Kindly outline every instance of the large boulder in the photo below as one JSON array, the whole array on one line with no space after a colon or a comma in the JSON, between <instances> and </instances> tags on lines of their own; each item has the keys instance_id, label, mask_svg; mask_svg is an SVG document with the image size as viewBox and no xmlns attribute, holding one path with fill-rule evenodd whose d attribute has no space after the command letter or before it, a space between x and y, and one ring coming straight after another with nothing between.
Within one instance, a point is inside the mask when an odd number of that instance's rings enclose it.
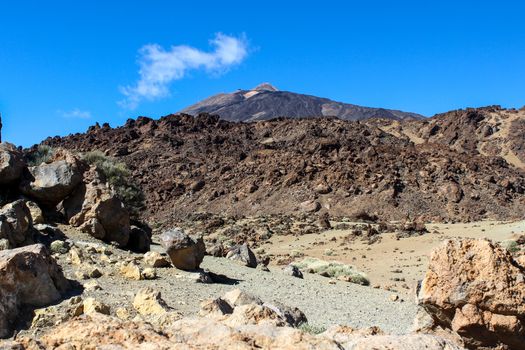
<instances>
[{"instance_id":1,"label":"large boulder","mask_svg":"<svg viewBox=\"0 0 525 350\"><path fill-rule=\"evenodd\" d=\"M206 252L204 242L202 238L197 238L195 239L189 236L179 229L173 229L165 232L159 237L161 244L165 249L175 267L182 270L194 270L198 269L203 259Z\"/></svg>"},{"instance_id":2,"label":"large boulder","mask_svg":"<svg viewBox=\"0 0 525 350\"><path fill-rule=\"evenodd\" d=\"M129 240L131 227L129 213L120 199L107 183L96 167L92 167L90 170L84 173L84 184L78 187L73 194L63 201L62 206L67 219L72 226L76 227L96 238L109 242L113 241L122 246L126 246Z\"/></svg>"},{"instance_id":3,"label":"large boulder","mask_svg":"<svg viewBox=\"0 0 525 350\"><path fill-rule=\"evenodd\" d=\"M28 168L28 172L25 176L20 185L21 192L27 196L36 200L40 203L50 206L55 206L71 194L82 182L82 170L85 166L79 158L64 150L60 150L55 153L52 163L43 163L39 165Z\"/></svg>"},{"instance_id":4,"label":"large boulder","mask_svg":"<svg viewBox=\"0 0 525 350\"><path fill-rule=\"evenodd\" d=\"M42 307L59 300L61 296L69 287L69 283L65 278L60 268L42 244L37 244L15 249L0 251L0 337L4 338L10 336L14 325L28 316L21 314L22 307L26 306L35 307Z\"/></svg>"},{"instance_id":5,"label":"large boulder","mask_svg":"<svg viewBox=\"0 0 525 350\"><path fill-rule=\"evenodd\" d=\"M418 302L430 317L419 329L424 332L443 329L451 331L461 337L467 347L471 348L505 346L514 349L525 349L525 268L515 261L508 251L485 240L448 240L432 252L427 272L418 292Z\"/></svg>"},{"instance_id":6,"label":"large boulder","mask_svg":"<svg viewBox=\"0 0 525 350\"><path fill-rule=\"evenodd\" d=\"M0 185L8 185L17 182L20 178L26 163L23 160L21 152L13 145L8 143L0 143Z\"/></svg>"},{"instance_id":7,"label":"large boulder","mask_svg":"<svg viewBox=\"0 0 525 350\"><path fill-rule=\"evenodd\" d=\"M17 200L17 201L7 204L0 209L0 239L8 239L10 247L18 247L33 243L32 236L32 220L31 213L24 200Z\"/></svg>"}]
</instances>

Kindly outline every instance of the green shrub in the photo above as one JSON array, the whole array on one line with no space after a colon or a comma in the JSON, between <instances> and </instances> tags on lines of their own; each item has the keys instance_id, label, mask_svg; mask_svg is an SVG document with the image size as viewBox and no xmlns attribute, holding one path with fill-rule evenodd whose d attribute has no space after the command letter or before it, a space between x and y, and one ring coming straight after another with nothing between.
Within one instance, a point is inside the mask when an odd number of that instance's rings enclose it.
<instances>
[{"instance_id":1,"label":"green shrub","mask_svg":"<svg viewBox=\"0 0 525 350\"><path fill-rule=\"evenodd\" d=\"M28 166L37 166L43 163L48 163L51 159L53 156L55 152L54 148L51 147L46 145L39 145L36 150L32 151L27 154L26 159Z\"/></svg>"},{"instance_id":2,"label":"green shrub","mask_svg":"<svg viewBox=\"0 0 525 350\"><path fill-rule=\"evenodd\" d=\"M317 335L322 333L326 331L326 328L322 326L315 326L308 323L303 323L299 325L298 329L299 329L304 332L307 333L314 335Z\"/></svg>"},{"instance_id":3,"label":"green shrub","mask_svg":"<svg viewBox=\"0 0 525 350\"><path fill-rule=\"evenodd\" d=\"M310 270L317 274L321 274L333 278L337 278L343 276L348 278L350 282L362 285L368 285L370 284L369 280L365 274L355 269L355 267L351 265L347 265L336 261L326 261L314 258L307 258L297 263L293 263L293 265L304 271Z\"/></svg>"},{"instance_id":4,"label":"green shrub","mask_svg":"<svg viewBox=\"0 0 525 350\"><path fill-rule=\"evenodd\" d=\"M132 217L137 217L140 210L144 208L144 195L140 188L132 181L130 172L125 164L105 155L99 151L93 151L82 154L82 157L88 164L97 166L97 167L106 178L106 179L116 192L119 198L129 210Z\"/></svg>"},{"instance_id":5,"label":"green shrub","mask_svg":"<svg viewBox=\"0 0 525 350\"><path fill-rule=\"evenodd\" d=\"M505 240L507 241L502 241L500 244L501 246L511 253L512 253L516 252L520 250L520 248L517 242L513 240Z\"/></svg>"}]
</instances>

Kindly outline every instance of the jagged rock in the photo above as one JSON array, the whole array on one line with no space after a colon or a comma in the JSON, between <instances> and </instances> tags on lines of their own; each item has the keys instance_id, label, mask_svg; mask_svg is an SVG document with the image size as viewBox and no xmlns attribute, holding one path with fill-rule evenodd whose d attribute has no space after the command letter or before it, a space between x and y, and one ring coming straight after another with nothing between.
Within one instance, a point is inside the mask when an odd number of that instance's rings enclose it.
<instances>
[{"instance_id":1,"label":"jagged rock","mask_svg":"<svg viewBox=\"0 0 525 350\"><path fill-rule=\"evenodd\" d=\"M129 264L125 264L120 267L120 273L125 277L129 279L135 280L139 280L143 279L143 277L139 266L133 263L127 263Z\"/></svg>"},{"instance_id":2,"label":"jagged rock","mask_svg":"<svg viewBox=\"0 0 525 350\"><path fill-rule=\"evenodd\" d=\"M283 268L283 273L290 276L299 278L303 279L303 275L299 268L296 266L290 264Z\"/></svg>"},{"instance_id":3,"label":"jagged rock","mask_svg":"<svg viewBox=\"0 0 525 350\"><path fill-rule=\"evenodd\" d=\"M11 247L19 247L25 245L34 243L32 236L32 220L30 211L23 200L17 200L17 201L7 204L0 210L0 238L8 239Z\"/></svg>"},{"instance_id":4,"label":"jagged rock","mask_svg":"<svg viewBox=\"0 0 525 350\"><path fill-rule=\"evenodd\" d=\"M276 327L270 324L227 326L224 321L213 318L185 318L174 321L165 326L161 326L162 331L155 329L151 322L146 323L138 321L123 321L116 318L95 313L78 317L49 330L39 338L18 337L16 341L6 344L13 349L21 350L74 349L79 348L86 349L107 348L130 349L157 349L161 350L178 349L214 349L218 350L237 349L259 349L304 350L308 349L325 350L349 350L396 349L417 350L421 349L432 350L461 350L462 348L441 338L431 335L415 334L399 336L379 335L365 331L345 331L338 329L315 336L290 327Z\"/></svg>"},{"instance_id":5,"label":"jagged rock","mask_svg":"<svg viewBox=\"0 0 525 350\"><path fill-rule=\"evenodd\" d=\"M205 247L203 239L201 238L194 239L189 236L179 229L173 229L165 232L158 238L169 256L172 263L176 268L183 270L194 270L198 269L205 255Z\"/></svg>"},{"instance_id":6,"label":"jagged rock","mask_svg":"<svg viewBox=\"0 0 525 350\"><path fill-rule=\"evenodd\" d=\"M13 145L8 143L0 143L0 185L8 185L17 182L20 178L25 167L25 162L23 161L21 152Z\"/></svg>"},{"instance_id":7,"label":"jagged rock","mask_svg":"<svg viewBox=\"0 0 525 350\"><path fill-rule=\"evenodd\" d=\"M83 303L83 312L88 315L95 313L101 313L99 314L109 315L110 313L110 307L107 305L95 299L90 297L91 298L86 298Z\"/></svg>"},{"instance_id":8,"label":"jagged rock","mask_svg":"<svg viewBox=\"0 0 525 350\"><path fill-rule=\"evenodd\" d=\"M135 226L131 226L128 244L128 248L133 251L139 253L144 253L149 251L151 243L151 238L150 234L143 229L139 227Z\"/></svg>"},{"instance_id":9,"label":"jagged rock","mask_svg":"<svg viewBox=\"0 0 525 350\"><path fill-rule=\"evenodd\" d=\"M231 314L233 310L232 306L226 301L220 298L215 299L208 299L201 302L200 307L199 316L206 317L222 317Z\"/></svg>"},{"instance_id":10,"label":"jagged rock","mask_svg":"<svg viewBox=\"0 0 525 350\"><path fill-rule=\"evenodd\" d=\"M254 304L261 305L263 304L262 300L258 297L254 295L247 292L241 290L237 288L230 291L224 294L221 298L223 300L233 307L243 305Z\"/></svg>"},{"instance_id":11,"label":"jagged rock","mask_svg":"<svg viewBox=\"0 0 525 350\"><path fill-rule=\"evenodd\" d=\"M56 262L50 256L46 248L42 244L37 244L15 249L0 251L0 337L6 337L10 335L14 323L27 315L20 314L22 306L42 307L52 303L58 301L70 286Z\"/></svg>"},{"instance_id":12,"label":"jagged rock","mask_svg":"<svg viewBox=\"0 0 525 350\"><path fill-rule=\"evenodd\" d=\"M79 158L64 150L60 150L55 153L53 161L49 164L45 163L28 168L29 172L24 178L20 185L21 192L27 196L35 199L39 202L53 207L63 200L72 193L75 188L82 182L82 165Z\"/></svg>"},{"instance_id":13,"label":"jagged rock","mask_svg":"<svg viewBox=\"0 0 525 350\"><path fill-rule=\"evenodd\" d=\"M441 328L451 330L459 335L469 348L505 346L515 349L523 349L525 342L525 303L525 268L517 263L507 251L485 240L448 240L432 252L427 271L418 293L418 302L430 315L433 322L431 326L427 326L421 331L428 331Z\"/></svg>"},{"instance_id":14,"label":"jagged rock","mask_svg":"<svg viewBox=\"0 0 525 350\"><path fill-rule=\"evenodd\" d=\"M283 317L289 325L293 327L297 327L302 324L308 322L308 321L305 315L302 311L295 307L290 307L279 302L275 302L271 303L264 303L263 305L271 309L276 312L279 316Z\"/></svg>"},{"instance_id":15,"label":"jagged rock","mask_svg":"<svg viewBox=\"0 0 525 350\"><path fill-rule=\"evenodd\" d=\"M256 268L258 263L254 253L251 250L246 243L245 244L239 245L230 249L230 250L226 256L229 259L240 263L248 267L252 268Z\"/></svg>"},{"instance_id":16,"label":"jagged rock","mask_svg":"<svg viewBox=\"0 0 525 350\"><path fill-rule=\"evenodd\" d=\"M34 312L35 316L34 316L31 324L31 328L36 329L42 329L45 327L51 327L62 322L65 322L73 317L80 316L84 311L83 302L81 297L76 296L57 305L53 305L48 307L37 309Z\"/></svg>"},{"instance_id":17,"label":"jagged rock","mask_svg":"<svg viewBox=\"0 0 525 350\"><path fill-rule=\"evenodd\" d=\"M151 288L147 287L148 288L141 289L135 296L133 302L133 306L139 314L144 316L151 315L157 315L164 314L170 311L171 309L161 297L161 293Z\"/></svg>"},{"instance_id":18,"label":"jagged rock","mask_svg":"<svg viewBox=\"0 0 525 350\"><path fill-rule=\"evenodd\" d=\"M235 307L232 314L223 322L230 327L238 327L244 325L255 325L268 324L280 327L286 326L287 322L285 318L267 306L254 304L248 304L244 305L240 305Z\"/></svg>"},{"instance_id":19,"label":"jagged rock","mask_svg":"<svg viewBox=\"0 0 525 350\"><path fill-rule=\"evenodd\" d=\"M170 266L170 262L163 256L160 253L152 251L148 251L150 252L145 253L143 259L145 264L152 267L157 268L167 267Z\"/></svg>"},{"instance_id":20,"label":"jagged rock","mask_svg":"<svg viewBox=\"0 0 525 350\"><path fill-rule=\"evenodd\" d=\"M121 201L111 189L96 168L97 167L93 167L84 174L84 178L85 184L82 184L71 196L64 200L62 205L66 216L70 224L75 227L79 227L83 231L96 238L109 242L115 241L121 246L127 246L130 236L130 221L129 214Z\"/></svg>"}]
</instances>

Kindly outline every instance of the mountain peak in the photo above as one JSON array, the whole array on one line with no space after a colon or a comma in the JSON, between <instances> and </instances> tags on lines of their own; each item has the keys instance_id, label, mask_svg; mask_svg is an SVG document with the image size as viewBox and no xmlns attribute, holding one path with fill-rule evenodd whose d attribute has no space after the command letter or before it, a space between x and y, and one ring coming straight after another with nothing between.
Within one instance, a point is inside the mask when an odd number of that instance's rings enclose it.
<instances>
[{"instance_id":1,"label":"mountain peak","mask_svg":"<svg viewBox=\"0 0 525 350\"><path fill-rule=\"evenodd\" d=\"M278 91L278 89L269 83L267 82L266 82L259 84L259 85L252 89L252 91Z\"/></svg>"}]
</instances>

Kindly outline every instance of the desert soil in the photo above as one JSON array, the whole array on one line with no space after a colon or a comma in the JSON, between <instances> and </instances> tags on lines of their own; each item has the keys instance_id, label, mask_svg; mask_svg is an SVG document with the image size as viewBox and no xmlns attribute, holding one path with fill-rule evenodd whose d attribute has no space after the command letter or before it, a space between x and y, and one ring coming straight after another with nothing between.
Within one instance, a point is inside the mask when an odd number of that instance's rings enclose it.
<instances>
[{"instance_id":1,"label":"desert soil","mask_svg":"<svg viewBox=\"0 0 525 350\"><path fill-rule=\"evenodd\" d=\"M525 221L511 223L493 222L482 222L467 224L441 224L427 226L431 232L421 236L397 239L393 233L383 234L380 242L369 245L358 240L341 245L342 238L350 231L330 230L317 234L298 236L275 236L263 247L265 251L276 256L287 255L293 250L299 250L307 257L315 257L327 260L335 260L352 264L358 269L367 273L372 286L363 286L306 273L303 280L283 274L281 267L271 263L269 272L245 267L225 258L206 257L201 267L223 277L221 283L205 284L195 282L196 273L185 272L172 268L157 268L158 279L153 280L130 280L123 277L116 268L106 263L102 277L95 279L102 289L83 291L83 297L93 297L109 305L113 312L119 307L127 308L133 318L134 313L132 304L134 295L143 287L152 287L161 292L166 303L187 317L197 314L201 300L218 297L237 287L258 296L266 302L278 301L301 310L306 314L310 324L319 327L327 327L334 324L343 324L359 328L377 326L390 333L399 334L408 332L416 313L414 290L416 283L423 277L429 252L444 239L458 237L489 238L496 241L503 241L525 231ZM70 238L77 242L98 245L103 243L68 227L61 227ZM79 267L71 264L66 253L58 258L67 277L74 279ZM112 248L118 260L142 260L142 254L136 254ZM161 252L162 248L155 243L151 249ZM397 302L392 300L393 295L399 295ZM326 257L327 249L334 253Z\"/></svg>"},{"instance_id":2,"label":"desert soil","mask_svg":"<svg viewBox=\"0 0 525 350\"><path fill-rule=\"evenodd\" d=\"M427 265L428 257L433 248L440 244L443 240L451 238L487 238L497 242L505 241L525 232L525 221L509 222L484 221L480 222L451 224L432 224L426 225L430 233L406 238L396 239L395 233L382 233L380 242L369 245L366 241L356 240L350 243L345 243L343 239L352 232L343 230L329 230L318 234L306 235L298 237L292 236L273 236L263 247L266 252L278 256L285 256L294 251L302 252L307 257L313 257L325 260L333 260L353 265L359 270L365 272L371 281L371 285L396 292L408 296L414 295L414 289L418 281L423 278ZM305 257L295 259L299 261Z\"/></svg>"}]
</instances>

